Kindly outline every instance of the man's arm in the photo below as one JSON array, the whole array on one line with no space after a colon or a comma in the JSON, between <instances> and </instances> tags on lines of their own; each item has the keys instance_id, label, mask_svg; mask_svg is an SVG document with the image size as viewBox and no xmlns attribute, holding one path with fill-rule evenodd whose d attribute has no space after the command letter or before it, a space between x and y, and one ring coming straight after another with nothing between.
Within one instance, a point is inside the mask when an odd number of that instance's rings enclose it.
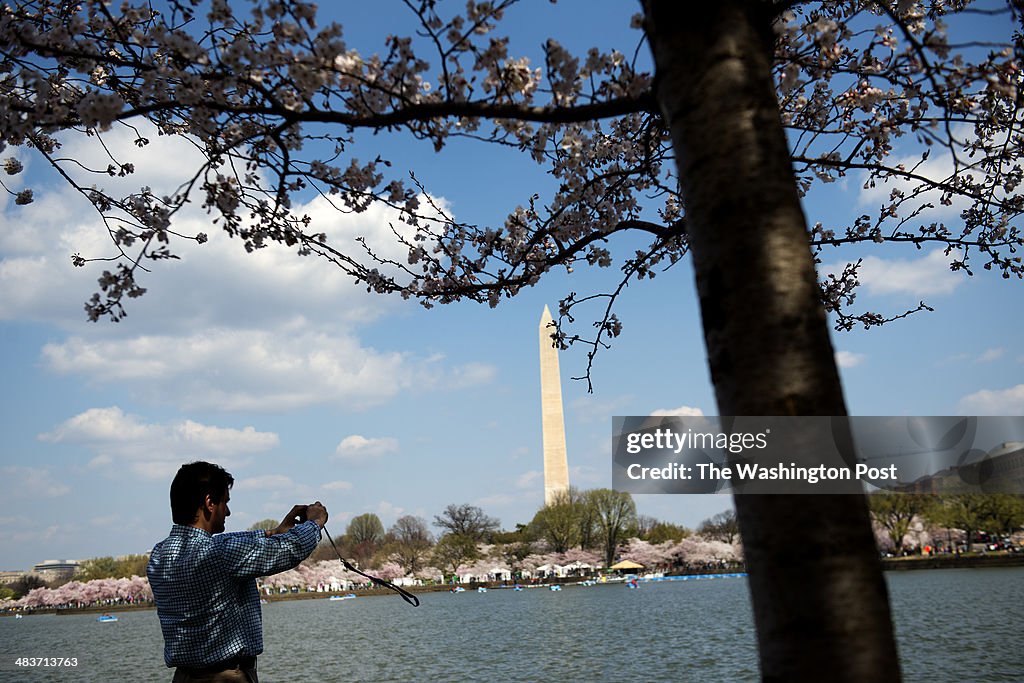
<instances>
[{"instance_id":1,"label":"man's arm","mask_svg":"<svg viewBox=\"0 0 1024 683\"><path fill-rule=\"evenodd\" d=\"M320 539L320 531L327 520L327 511L320 502L307 506L295 506L278 527L270 532L254 531L215 535L212 540L221 547L221 558L225 568L231 575L241 578L253 578L274 574L294 567L311 554Z\"/></svg>"},{"instance_id":2,"label":"man's arm","mask_svg":"<svg viewBox=\"0 0 1024 683\"><path fill-rule=\"evenodd\" d=\"M299 522L306 520L306 512L309 506L307 505L295 505L287 515L282 520L280 524L276 527L265 531L265 535L268 537L279 534L285 533L295 526Z\"/></svg>"}]
</instances>

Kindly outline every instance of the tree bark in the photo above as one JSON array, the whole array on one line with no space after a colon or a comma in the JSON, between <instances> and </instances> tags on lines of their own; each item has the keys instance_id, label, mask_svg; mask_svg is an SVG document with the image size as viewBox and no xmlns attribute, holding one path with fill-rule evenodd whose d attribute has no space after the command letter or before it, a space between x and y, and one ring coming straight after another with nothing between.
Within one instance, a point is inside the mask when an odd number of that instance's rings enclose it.
<instances>
[{"instance_id":1,"label":"tree bark","mask_svg":"<svg viewBox=\"0 0 1024 683\"><path fill-rule=\"evenodd\" d=\"M671 134L683 194L709 364L720 416L845 415L846 411L826 317L818 295L814 265L771 74L773 40L771 3L739 0L687 3L676 0L644 0L646 28L655 61L657 98ZM849 495L736 495L735 500L747 564L763 681L898 681L900 677L886 590L864 496L858 490Z\"/></svg>"}]
</instances>

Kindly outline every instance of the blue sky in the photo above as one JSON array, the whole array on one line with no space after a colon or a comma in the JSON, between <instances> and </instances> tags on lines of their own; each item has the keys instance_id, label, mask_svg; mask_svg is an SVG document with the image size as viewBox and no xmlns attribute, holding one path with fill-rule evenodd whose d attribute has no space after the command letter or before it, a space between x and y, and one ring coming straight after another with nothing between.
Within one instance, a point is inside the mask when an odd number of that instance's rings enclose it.
<instances>
[{"instance_id":1,"label":"blue sky","mask_svg":"<svg viewBox=\"0 0 1024 683\"><path fill-rule=\"evenodd\" d=\"M102 267L72 268L70 254L105 255L111 251L96 215L25 151L16 152L37 195L35 204L17 208L6 194L0 197L0 350L4 389L0 399L0 569L24 569L41 560L146 552L170 527L167 487L178 465L193 458L222 462L236 477L228 529L241 529L265 517L279 518L295 503L323 500L332 515L327 528L339 535L353 515L374 511L388 527L403 513L431 519L450 503L472 502L510 528L530 520L543 500L537 326L544 304L553 307L569 290L588 292L613 281L617 271L558 273L495 309L466 303L424 310L414 303L367 294L324 263L273 247L254 255L207 225L210 243L182 249L184 260L159 265L143 284L149 289L120 324L86 322L83 306ZM924 299L937 310L877 329L832 335L852 415L1024 414L1024 365L1019 281L1005 281L980 269L974 279L951 273L933 249L896 248L867 252L860 306L896 313ZM625 332L595 363L593 393L570 378L586 369L584 350L570 350L561 356L570 478L580 488L611 486L611 417L687 407L715 414L689 263L683 263L652 281L629 287L618 305ZM494 222L548 181L533 165L486 148L458 146L440 157L402 141L374 140L387 156L414 167L459 218ZM828 223L869 211L880 201L853 176L807 198L808 219ZM636 35L607 31L628 24L628 12L610 3L578 22L549 31L567 45L620 44L631 51ZM638 496L639 512L691 526L731 505L724 496ZM154 136L154 144L134 158L139 171L127 185L163 187L190 163L187 148ZM309 207L340 241L364 234L386 249L387 215L376 210L341 220ZM536 46L554 25L519 10L509 31ZM370 47L378 34L359 15L347 35ZM184 231L205 229L206 216L197 211L184 215ZM86 161L93 152L70 140L64 152ZM825 253L826 268L859 254Z\"/></svg>"}]
</instances>

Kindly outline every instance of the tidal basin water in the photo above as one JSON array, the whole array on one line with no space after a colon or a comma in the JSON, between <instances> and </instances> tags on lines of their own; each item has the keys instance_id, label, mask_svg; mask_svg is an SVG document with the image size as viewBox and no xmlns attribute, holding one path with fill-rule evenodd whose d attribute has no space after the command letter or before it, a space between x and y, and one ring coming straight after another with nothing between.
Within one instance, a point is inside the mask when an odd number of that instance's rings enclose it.
<instances>
[{"instance_id":1,"label":"tidal basin water","mask_svg":"<svg viewBox=\"0 0 1024 683\"><path fill-rule=\"evenodd\" d=\"M755 638L745 578L725 578L642 584L635 590L620 584L585 587L569 586L559 592L542 589L423 594L418 610L396 597L365 597L340 601L321 599L271 603L263 608L266 650L259 663L261 682L311 680L349 683L395 681L557 681L624 680L653 681L758 681ZM905 682L1024 681L1024 664L1018 655L1024 626L1024 568L914 571L887 574ZM0 619L0 681L170 681L172 672L162 664L162 643L155 611L118 612L118 623L98 623L95 615L38 615ZM77 668L29 668L13 666L15 657L78 657Z\"/></svg>"}]
</instances>

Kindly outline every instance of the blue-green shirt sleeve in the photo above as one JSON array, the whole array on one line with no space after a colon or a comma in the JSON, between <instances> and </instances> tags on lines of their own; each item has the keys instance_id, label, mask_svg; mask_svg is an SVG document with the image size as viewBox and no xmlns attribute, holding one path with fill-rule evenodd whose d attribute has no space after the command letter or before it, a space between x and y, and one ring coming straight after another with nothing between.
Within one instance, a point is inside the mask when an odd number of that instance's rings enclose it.
<instances>
[{"instance_id":1,"label":"blue-green shirt sleeve","mask_svg":"<svg viewBox=\"0 0 1024 683\"><path fill-rule=\"evenodd\" d=\"M226 533L215 535L212 540L219 548L219 554L225 569L230 575L240 578L254 578L271 575L293 568L309 556L316 547L320 539L320 526L314 521L309 520L295 526L286 533L268 536L261 530Z\"/></svg>"}]
</instances>

